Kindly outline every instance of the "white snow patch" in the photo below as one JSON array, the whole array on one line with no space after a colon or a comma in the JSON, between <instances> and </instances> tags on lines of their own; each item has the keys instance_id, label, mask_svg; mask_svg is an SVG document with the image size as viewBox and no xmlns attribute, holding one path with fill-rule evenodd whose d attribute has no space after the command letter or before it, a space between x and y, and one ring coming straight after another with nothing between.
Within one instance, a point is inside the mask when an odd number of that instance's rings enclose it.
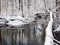
<instances>
[{"instance_id":1,"label":"white snow patch","mask_svg":"<svg viewBox=\"0 0 60 45\"><path fill-rule=\"evenodd\" d=\"M59 27L55 30L52 32L60 31L60 24Z\"/></svg>"},{"instance_id":2,"label":"white snow patch","mask_svg":"<svg viewBox=\"0 0 60 45\"><path fill-rule=\"evenodd\" d=\"M23 24L27 24L19 20L13 20L15 21L10 21L7 23L8 25L17 26L21 26Z\"/></svg>"}]
</instances>

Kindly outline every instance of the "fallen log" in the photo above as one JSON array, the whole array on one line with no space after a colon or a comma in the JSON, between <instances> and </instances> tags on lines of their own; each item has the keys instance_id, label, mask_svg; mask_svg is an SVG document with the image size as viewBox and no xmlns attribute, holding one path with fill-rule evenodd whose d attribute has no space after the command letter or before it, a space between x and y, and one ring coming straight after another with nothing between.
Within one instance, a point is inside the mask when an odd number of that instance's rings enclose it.
<instances>
[{"instance_id":1,"label":"fallen log","mask_svg":"<svg viewBox=\"0 0 60 45\"><path fill-rule=\"evenodd\" d=\"M52 17L52 12L51 11L49 11L50 12L50 20L46 29L46 36L45 36L45 42L44 45L54 45L53 40L51 38L54 38L52 33L53 17ZM49 37L49 36L51 36ZM52 37L50 38L50 37Z\"/></svg>"}]
</instances>

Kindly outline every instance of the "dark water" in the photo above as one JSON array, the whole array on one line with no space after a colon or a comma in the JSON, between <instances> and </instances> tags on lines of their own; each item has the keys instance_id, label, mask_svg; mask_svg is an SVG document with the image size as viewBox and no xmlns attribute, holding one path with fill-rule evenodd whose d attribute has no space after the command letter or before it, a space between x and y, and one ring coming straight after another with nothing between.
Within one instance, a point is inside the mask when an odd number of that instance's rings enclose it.
<instances>
[{"instance_id":1,"label":"dark water","mask_svg":"<svg viewBox=\"0 0 60 45\"><path fill-rule=\"evenodd\" d=\"M36 36L37 32L36 30L38 29L36 29L34 24L29 24L31 25L28 25L22 28L8 28L4 27L6 28L1 28L1 34L2 42L1 40L2 45L43 45L43 31L42 31L39 29L41 32L37 33L39 34L37 35Z\"/></svg>"}]
</instances>

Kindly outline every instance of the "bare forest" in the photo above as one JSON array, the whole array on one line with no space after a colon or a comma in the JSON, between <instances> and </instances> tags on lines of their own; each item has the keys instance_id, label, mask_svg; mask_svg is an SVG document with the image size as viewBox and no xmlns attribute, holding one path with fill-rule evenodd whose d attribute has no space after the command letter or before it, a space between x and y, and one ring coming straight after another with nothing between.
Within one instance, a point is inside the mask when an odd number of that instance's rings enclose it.
<instances>
[{"instance_id":1,"label":"bare forest","mask_svg":"<svg viewBox=\"0 0 60 45\"><path fill-rule=\"evenodd\" d=\"M60 45L60 0L0 0L0 45Z\"/></svg>"}]
</instances>

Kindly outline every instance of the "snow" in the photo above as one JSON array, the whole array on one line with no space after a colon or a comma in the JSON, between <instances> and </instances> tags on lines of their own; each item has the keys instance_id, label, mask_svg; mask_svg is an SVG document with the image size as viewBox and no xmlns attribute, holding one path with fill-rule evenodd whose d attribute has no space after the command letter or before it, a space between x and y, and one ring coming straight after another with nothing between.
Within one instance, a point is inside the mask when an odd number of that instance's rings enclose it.
<instances>
[{"instance_id":1,"label":"snow","mask_svg":"<svg viewBox=\"0 0 60 45\"><path fill-rule=\"evenodd\" d=\"M7 24L11 26L21 26L22 25L31 23L34 19L34 17L33 16L25 17L27 18L20 16L6 16L8 17L4 18L9 22L5 24ZM0 25L1 23L4 24L5 22L5 20L3 21L4 20L0 20ZM12 20L14 21L11 21Z\"/></svg>"},{"instance_id":2,"label":"snow","mask_svg":"<svg viewBox=\"0 0 60 45\"><path fill-rule=\"evenodd\" d=\"M21 16L9 16L5 19L9 21L11 20L9 19L17 19L24 20L26 19Z\"/></svg>"},{"instance_id":3,"label":"snow","mask_svg":"<svg viewBox=\"0 0 60 45\"><path fill-rule=\"evenodd\" d=\"M19 20L13 20L15 21L10 21L6 24L13 26L20 26L25 24L27 24Z\"/></svg>"},{"instance_id":4,"label":"snow","mask_svg":"<svg viewBox=\"0 0 60 45\"><path fill-rule=\"evenodd\" d=\"M34 18L29 16L30 17L25 18L21 16L17 16L16 18L14 17L10 18L12 17L8 17L6 18L8 21L8 23L6 24L14 26L19 26L30 23L34 20ZM14 21L12 21L10 20L14 19ZM31 19L32 19L32 20L31 21Z\"/></svg>"},{"instance_id":5,"label":"snow","mask_svg":"<svg viewBox=\"0 0 60 45\"><path fill-rule=\"evenodd\" d=\"M52 29L53 21L52 12L50 12L50 20L46 29L46 32L45 43L44 45L54 45L53 40L54 36L53 38Z\"/></svg>"},{"instance_id":6,"label":"snow","mask_svg":"<svg viewBox=\"0 0 60 45\"><path fill-rule=\"evenodd\" d=\"M12 17L9 16L5 19L9 22L5 24L8 24L10 26L20 26L26 24L24 21L26 20L21 16L10 16ZM14 21L11 21L12 20Z\"/></svg>"},{"instance_id":7,"label":"snow","mask_svg":"<svg viewBox=\"0 0 60 45\"><path fill-rule=\"evenodd\" d=\"M29 16L25 18L25 22L27 22L27 24L30 23L35 20L34 18L36 17L33 16Z\"/></svg>"},{"instance_id":8,"label":"snow","mask_svg":"<svg viewBox=\"0 0 60 45\"><path fill-rule=\"evenodd\" d=\"M5 24L6 20L4 18L0 18L0 24Z\"/></svg>"},{"instance_id":9,"label":"snow","mask_svg":"<svg viewBox=\"0 0 60 45\"><path fill-rule=\"evenodd\" d=\"M57 26L57 30L56 28L53 32L60 31L60 24L58 28Z\"/></svg>"}]
</instances>

